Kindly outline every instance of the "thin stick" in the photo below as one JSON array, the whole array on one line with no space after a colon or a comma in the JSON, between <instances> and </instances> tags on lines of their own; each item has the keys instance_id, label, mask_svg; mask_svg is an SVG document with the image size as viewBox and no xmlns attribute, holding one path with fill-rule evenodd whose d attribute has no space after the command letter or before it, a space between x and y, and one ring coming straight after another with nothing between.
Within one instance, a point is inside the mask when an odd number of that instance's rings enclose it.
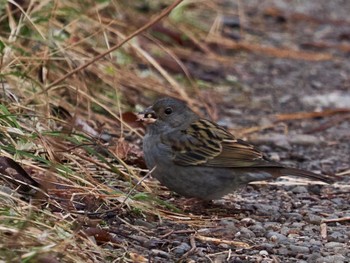
<instances>
[{"instance_id":1,"label":"thin stick","mask_svg":"<svg viewBox=\"0 0 350 263\"><path fill-rule=\"evenodd\" d=\"M134 186L129 192L126 196L123 202L122 203L123 206L127 200L130 196L133 191L134 191L136 187L142 183L145 179L149 177L156 168L156 166L154 167L143 177L138 181L136 185L134 185Z\"/></svg>"},{"instance_id":2,"label":"thin stick","mask_svg":"<svg viewBox=\"0 0 350 263\"><path fill-rule=\"evenodd\" d=\"M350 221L350 217L340 217L342 218L330 219L325 219L321 221L324 223L339 222Z\"/></svg>"}]
</instances>

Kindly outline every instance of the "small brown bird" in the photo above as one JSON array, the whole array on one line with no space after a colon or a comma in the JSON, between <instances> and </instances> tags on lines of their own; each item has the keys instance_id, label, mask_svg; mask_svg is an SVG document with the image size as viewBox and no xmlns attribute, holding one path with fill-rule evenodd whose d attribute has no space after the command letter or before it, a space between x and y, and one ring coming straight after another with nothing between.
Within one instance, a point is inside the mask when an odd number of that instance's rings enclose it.
<instances>
[{"instance_id":1,"label":"small brown bird","mask_svg":"<svg viewBox=\"0 0 350 263\"><path fill-rule=\"evenodd\" d=\"M182 101L171 98L164 98L155 102L153 106L140 113L139 117L147 126L146 134L143 141L143 148L146 164L149 169L155 168L152 175L171 190L186 197L194 197L206 200L217 199L241 186L254 181L266 180L284 176L296 176L331 183L331 179L325 176L294 168L285 167L278 163L267 160L259 150L252 145L242 140L236 138L229 132L214 122L201 118L195 113Z\"/></svg>"}]
</instances>

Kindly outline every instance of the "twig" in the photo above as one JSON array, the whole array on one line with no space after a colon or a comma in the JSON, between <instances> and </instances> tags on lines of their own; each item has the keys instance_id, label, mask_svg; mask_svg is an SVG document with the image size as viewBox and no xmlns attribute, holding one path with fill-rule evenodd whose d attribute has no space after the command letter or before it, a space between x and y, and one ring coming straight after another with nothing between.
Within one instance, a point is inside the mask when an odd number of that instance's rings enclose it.
<instances>
[{"instance_id":1,"label":"twig","mask_svg":"<svg viewBox=\"0 0 350 263\"><path fill-rule=\"evenodd\" d=\"M214 243L219 244L221 243L230 245L238 247L248 248L252 247L249 244L242 242L230 240L226 240L217 238L208 237L200 235L195 235L195 239L196 238L202 241L206 242L210 242Z\"/></svg>"},{"instance_id":2,"label":"twig","mask_svg":"<svg viewBox=\"0 0 350 263\"><path fill-rule=\"evenodd\" d=\"M122 203L122 205L124 205L126 201L130 196L133 191L134 191L136 187L142 183L146 178L150 176L152 172L156 169L156 166L154 167L143 177L136 183L138 184L135 184L133 188L129 191L124 200Z\"/></svg>"},{"instance_id":3,"label":"twig","mask_svg":"<svg viewBox=\"0 0 350 263\"><path fill-rule=\"evenodd\" d=\"M281 58L285 58L298 60L313 61L324 61L331 60L335 57L328 53L315 53L295 50L293 49L279 48L268 46L264 46L260 44L254 44L242 41L243 42L238 42L230 39L221 37L221 38L208 37L208 44L215 44L221 47L229 49L238 50L243 50L249 52L267 55L267 56L271 56Z\"/></svg>"},{"instance_id":4,"label":"twig","mask_svg":"<svg viewBox=\"0 0 350 263\"><path fill-rule=\"evenodd\" d=\"M194 230L186 229L184 230L177 230L179 231L172 230L165 234L159 237L159 238L163 239L173 234L180 234L193 233L196 231Z\"/></svg>"},{"instance_id":5,"label":"twig","mask_svg":"<svg viewBox=\"0 0 350 263\"><path fill-rule=\"evenodd\" d=\"M338 176L341 176L350 175L350 169L346 170L342 172L337 173Z\"/></svg>"},{"instance_id":6,"label":"twig","mask_svg":"<svg viewBox=\"0 0 350 263\"><path fill-rule=\"evenodd\" d=\"M350 114L346 114L348 115L337 116L319 126L309 130L305 131L306 134L309 134L319 132L325 130L326 130L339 124L350 119Z\"/></svg>"},{"instance_id":7,"label":"twig","mask_svg":"<svg viewBox=\"0 0 350 263\"><path fill-rule=\"evenodd\" d=\"M321 237L324 241L325 240L327 239L327 227L326 223L321 223L320 227L320 231Z\"/></svg>"},{"instance_id":8,"label":"twig","mask_svg":"<svg viewBox=\"0 0 350 263\"><path fill-rule=\"evenodd\" d=\"M349 221L350 221L350 217L341 217L343 218L329 219L325 219L321 221L324 223L338 222Z\"/></svg>"},{"instance_id":9,"label":"twig","mask_svg":"<svg viewBox=\"0 0 350 263\"><path fill-rule=\"evenodd\" d=\"M350 113L350 108L339 108L337 109L331 109L318 112L300 112L288 114L276 114L275 117L277 121L296 120L301 119L305 119L330 116L337 114L344 113Z\"/></svg>"},{"instance_id":10,"label":"twig","mask_svg":"<svg viewBox=\"0 0 350 263\"><path fill-rule=\"evenodd\" d=\"M183 259L187 258L190 254L194 253L197 247L196 246L195 239L194 235L191 235L190 238L191 249L184 254L181 258L180 261Z\"/></svg>"}]
</instances>

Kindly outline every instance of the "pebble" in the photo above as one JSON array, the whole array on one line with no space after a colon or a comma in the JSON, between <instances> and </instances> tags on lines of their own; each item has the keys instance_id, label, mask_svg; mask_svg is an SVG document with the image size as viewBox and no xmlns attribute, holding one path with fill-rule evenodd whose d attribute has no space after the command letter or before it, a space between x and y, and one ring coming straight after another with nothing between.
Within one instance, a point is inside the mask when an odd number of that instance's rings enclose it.
<instances>
[{"instance_id":1,"label":"pebble","mask_svg":"<svg viewBox=\"0 0 350 263\"><path fill-rule=\"evenodd\" d=\"M182 242L184 243L182 243L178 246L173 249L173 251L176 255L180 255L180 256L187 252L187 251L191 249L190 245L187 245L189 244Z\"/></svg>"},{"instance_id":2,"label":"pebble","mask_svg":"<svg viewBox=\"0 0 350 263\"><path fill-rule=\"evenodd\" d=\"M290 225L294 228L296 228L300 230L305 226L305 223L303 222L295 222ZM299 215L301 214L296 214Z\"/></svg>"},{"instance_id":3,"label":"pebble","mask_svg":"<svg viewBox=\"0 0 350 263\"><path fill-rule=\"evenodd\" d=\"M277 206L272 205L258 204L254 204L255 209L256 209L258 214L265 215L270 215L268 216L274 215L278 216L280 208Z\"/></svg>"},{"instance_id":4,"label":"pebble","mask_svg":"<svg viewBox=\"0 0 350 263\"><path fill-rule=\"evenodd\" d=\"M310 252L313 253L317 253L321 252L322 248L321 249L321 245L309 245Z\"/></svg>"},{"instance_id":5,"label":"pebble","mask_svg":"<svg viewBox=\"0 0 350 263\"><path fill-rule=\"evenodd\" d=\"M226 219L228 218L220 220L220 225L222 225L226 227L233 227L233 228L237 226L235 226L238 222L239 224L239 220L231 218Z\"/></svg>"},{"instance_id":6,"label":"pebble","mask_svg":"<svg viewBox=\"0 0 350 263\"><path fill-rule=\"evenodd\" d=\"M269 243L265 243L263 244L262 244L261 248L264 250L268 251L270 253L274 253L274 249L276 245L274 244Z\"/></svg>"},{"instance_id":7,"label":"pebble","mask_svg":"<svg viewBox=\"0 0 350 263\"><path fill-rule=\"evenodd\" d=\"M290 235L289 233L287 237L292 240L292 239L296 239L300 237L300 235L295 233L290 233Z\"/></svg>"},{"instance_id":8,"label":"pebble","mask_svg":"<svg viewBox=\"0 0 350 263\"><path fill-rule=\"evenodd\" d=\"M309 214L307 218L307 220L309 223L319 225L321 223L322 219L320 216L312 214Z\"/></svg>"},{"instance_id":9,"label":"pebble","mask_svg":"<svg viewBox=\"0 0 350 263\"><path fill-rule=\"evenodd\" d=\"M286 247L282 247L278 249L278 254L283 255L288 255L289 253L289 251Z\"/></svg>"},{"instance_id":10,"label":"pebble","mask_svg":"<svg viewBox=\"0 0 350 263\"><path fill-rule=\"evenodd\" d=\"M313 252L308 258L308 262L310 262L315 263L317 259L319 259L321 256L322 255L318 252Z\"/></svg>"},{"instance_id":11,"label":"pebble","mask_svg":"<svg viewBox=\"0 0 350 263\"><path fill-rule=\"evenodd\" d=\"M162 250L156 249L152 249L151 252L154 256L158 256L164 258L169 258L171 257L170 254Z\"/></svg>"},{"instance_id":12,"label":"pebble","mask_svg":"<svg viewBox=\"0 0 350 263\"><path fill-rule=\"evenodd\" d=\"M288 240L288 239L285 235L279 234L281 233L271 231L266 234L266 238L272 241L273 242L278 243L282 243Z\"/></svg>"},{"instance_id":13,"label":"pebble","mask_svg":"<svg viewBox=\"0 0 350 263\"><path fill-rule=\"evenodd\" d=\"M294 194L308 193L308 189L304 186L297 186L295 187L291 190Z\"/></svg>"},{"instance_id":14,"label":"pebble","mask_svg":"<svg viewBox=\"0 0 350 263\"><path fill-rule=\"evenodd\" d=\"M337 232L335 232L328 234L328 238L327 236L328 241L342 242L346 242L348 239L348 237L346 235L341 233L342 232L335 231Z\"/></svg>"},{"instance_id":15,"label":"pebble","mask_svg":"<svg viewBox=\"0 0 350 263\"><path fill-rule=\"evenodd\" d=\"M253 231L252 231L248 229L249 228L241 227L239 233L238 231L235 235L235 237L246 238L250 239L251 238L255 238L256 236Z\"/></svg>"},{"instance_id":16,"label":"pebble","mask_svg":"<svg viewBox=\"0 0 350 263\"><path fill-rule=\"evenodd\" d=\"M329 242L325 244L325 247L331 249L333 249L337 248L338 249L344 247L344 243L336 242Z\"/></svg>"},{"instance_id":17,"label":"pebble","mask_svg":"<svg viewBox=\"0 0 350 263\"><path fill-rule=\"evenodd\" d=\"M251 218L244 218L240 220L242 221L241 222L245 224L247 226L251 225L255 225L256 224L256 220L255 220Z\"/></svg>"},{"instance_id":18,"label":"pebble","mask_svg":"<svg viewBox=\"0 0 350 263\"><path fill-rule=\"evenodd\" d=\"M337 205L342 205L344 202L344 200L340 198L334 198L330 200Z\"/></svg>"},{"instance_id":19,"label":"pebble","mask_svg":"<svg viewBox=\"0 0 350 263\"><path fill-rule=\"evenodd\" d=\"M265 221L264 226L267 230L277 230L281 228L281 224L274 222L266 222Z\"/></svg>"},{"instance_id":20,"label":"pebble","mask_svg":"<svg viewBox=\"0 0 350 263\"><path fill-rule=\"evenodd\" d=\"M310 249L306 246L290 245L289 248L293 254L305 254L310 253Z\"/></svg>"},{"instance_id":21,"label":"pebble","mask_svg":"<svg viewBox=\"0 0 350 263\"><path fill-rule=\"evenodd\" d=\"M274 152L270 153L269 154L269 158L271 161L280 162L281 159L278 153Z\"/></svg>"},{"instance_id":22,"label":"pebble","mask_svg":"<svg viewBox=\"0 0 350 263\"><path fill-rule=\"evenodd\" d=\"M230 249L230 245L229 245L225 243L221 243L217 246L220 248L225 249Z\"/></svg>"},{"instance_id":23,"label":"pebble","mask_svg":"<svg viewBox=\"0 0 350 263\"><path fill-rule=\"evenodd\" d=\"M337 108L348 107L350 98L350 93L344 92L342 92L337 90L335 91L326 93L326 94L313 95L307 96L303 96L301 99L302 102L307 105L314 105L320 107L330 107Z\"/></svg>"},{"instance_id":24,"label":"pebble","mask_svg":"<svg viewBox=\"0 0 350 263\"><path fill-rule=\"evenodd\" d=\"M320 195L321 193L322 186L320 185L312 184L313 185L309 185L307 188L309 193L317 195Z\"/></svg>"},{"instance_id":25,"label":"pebble","mask_svg":"<svg viewBox=\"0 0 350 263\"><path fill-rule=\"evenodd\" d=\"M331 255L329 256L323 257L316 259L315 263L344 263L346 259L343 255Z\"/></svg>"},{"instance_id":26,"label":"pebble","mask_svg":"<svg viewBox=\"0 0 350 263\"><path fill-rule=\"evenodd\" d=\"M270 254L265 250L261 250L259 253L259 255L263 256L267 256Z\"/></svg>"},{"instance_id":27,"label":"pebble","mask_svg":"<svg viewBox=\"0 0 350 263\"><path fill-rule=\"evenodd\" d=\"M322 245L322 241L314 239L310 239L309 242L311 245L320 246Z\"/></svg>"},{"instance_id":28,"label":"pebble","mask_svg":"<svg viewBox=\"0 0 350 263\"><path fill-rule=\"evenodd\" d=\"M254 226L250 226L249 229L254 232L254 234L258 237L263 237L265 235L266 231L266 229L260 225L252 225Z\"/></svg>"},{"instance_id":29,"label":"pebble","mask_svg":"<svg viewBox=\"0 0 350 263\"><path fill-rule=\"evenodd\" d=\"M289 224L288 226L284 226L279 230L279 234L280 233L286 236L289 234L290 230Z\"/></svg>"},{"instance_id":30,"label":"pebble","mask_svg":"<svg viewBox=\"0 0 350 263\"><path fill-rule=\"evenodd\" d=\"M293 212L295 213L287 213L283 215L290 221L300 221L304 218L303 217L301 214L297 213Z\"/></svg>"}]
</instances>

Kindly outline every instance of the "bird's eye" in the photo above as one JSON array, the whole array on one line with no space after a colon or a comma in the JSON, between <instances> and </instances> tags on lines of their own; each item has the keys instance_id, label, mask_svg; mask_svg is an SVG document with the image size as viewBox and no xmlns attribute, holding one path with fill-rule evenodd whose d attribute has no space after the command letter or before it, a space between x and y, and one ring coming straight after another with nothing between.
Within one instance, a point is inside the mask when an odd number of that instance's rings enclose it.
<instances>
[{"instance_id":1,"label":"bird's eye","mask_svg":"<svg viewBox=\"0 0 350 263\"><path fill-rule=\"evenodd\" d=\"M172 108L169 107L165 109L164 112L166 115L170 115L173 111Z\"/></svg>"}]
</instances>

